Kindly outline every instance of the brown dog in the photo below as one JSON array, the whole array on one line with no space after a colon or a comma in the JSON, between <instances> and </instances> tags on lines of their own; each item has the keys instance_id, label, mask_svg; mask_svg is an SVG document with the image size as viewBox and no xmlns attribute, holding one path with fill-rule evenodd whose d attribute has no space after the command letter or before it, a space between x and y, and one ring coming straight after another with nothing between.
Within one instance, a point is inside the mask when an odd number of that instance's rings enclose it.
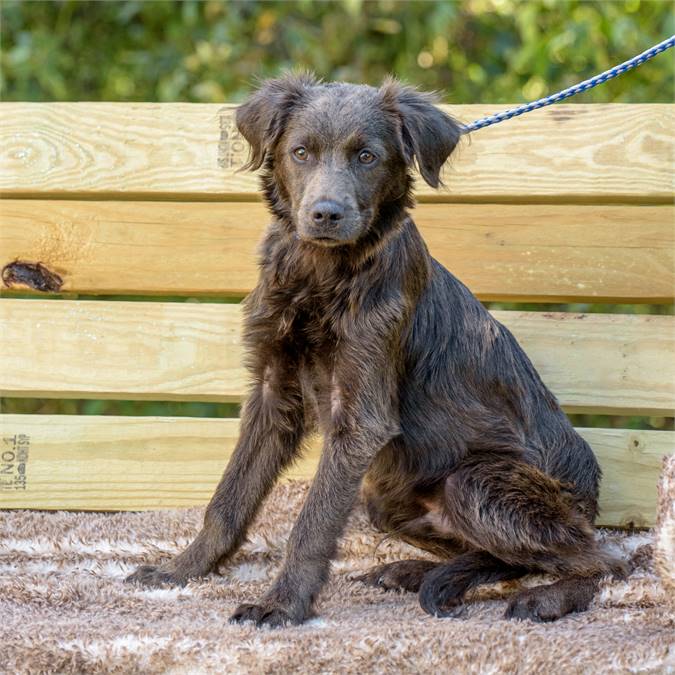
<instances>
[{"instance_id":1,"label":"brown dog","mask_svg":"<svg viewBox=\"0 0 675 675\"><path fill-rule=\"evenodd\" d=\"M416 163L425 182L438 187L440 170L460 138L459 124L435 107L432 98L389 80L380 89L339 83L321 84L309 76L289 76L266 82L237 112L237 126L251 145L250 169L264 167L261 184L274 218L262 245L259 284L246 300L245 336L253 385L242 415L241 436L229 465L207 509L202 531L186 551L158 567L141 566L129 579L149 585L178 584L205 575L238 549L256 512L281 471L300 454L304 436L318 425L326 437L318 471L301 513L291 533L285 564L272 588L256 603L239 606L231 619L270 625L303 622L327 576L338 540L361 486L373 524L441 557L444 562L404 561L379 568L361 578L367 583L419 592L421 606L432 615L458 614L465 591L481 583L516 578L534 570L562 576L561 581L518 593L508 605L506 616L548 621L587 607L602 575L622 572L622 564L598 550L593 533L600 471L591 449L575 431L509 331L497 322L462 284L431 257L407 211L412 205L410 168Z\"/></svg>"}]
</instances>

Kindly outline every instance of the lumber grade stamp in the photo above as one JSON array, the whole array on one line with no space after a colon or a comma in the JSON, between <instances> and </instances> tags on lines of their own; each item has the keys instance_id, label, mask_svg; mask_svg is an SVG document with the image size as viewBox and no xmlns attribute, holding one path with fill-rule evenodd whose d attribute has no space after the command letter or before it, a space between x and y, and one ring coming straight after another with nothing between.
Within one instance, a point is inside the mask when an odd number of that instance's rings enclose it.
<instances>
[{"instance_id":1,"label":"lumber grade stamp","mask_svg":"<svg viewBox=\"0 0 675 675\"><path fill-rule=\"evenodd\" d=\"M0 491L15 491L20 490L25 491L27 486L27 473L26 469L29 457L30 443L30 438L27 434L20 433L7 436L3 436L0 448Z\"/></svg>"},{"instance_id":2,"label":"lumber grade stamp","mask_svg":"<svg viewBox=\"0 0 675 675\"><path fill-rule=\"evenodd\" d=\"M245 140L237 129L234 110L230 108L224 108L219 112L220 130L220 139L218 149L218 165L224 169L237 169L241 167L245 164L247 156L247 144Z\"/></svg>"}]
</instances>

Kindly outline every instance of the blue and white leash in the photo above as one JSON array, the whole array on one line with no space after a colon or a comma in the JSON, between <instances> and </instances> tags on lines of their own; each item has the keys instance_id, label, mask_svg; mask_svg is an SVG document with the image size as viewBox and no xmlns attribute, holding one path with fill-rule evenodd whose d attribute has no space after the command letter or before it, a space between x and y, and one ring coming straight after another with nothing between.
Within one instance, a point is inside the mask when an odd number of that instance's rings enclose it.
<instances>
[{"instance_id":1,"label":"blue and white leash","mask_svg":"<svg viewBox=\"0 0 675 675\"><path fill-rule=\"evenodd\" d=\"M624 73L638 66L659 54L675 46L675 34L667 39L629 60L589 79L551 95L511 109L479 119L463 127L462 134L466 134L520 115L555 103L592 88Z\"/></svg>"}]
</instances>

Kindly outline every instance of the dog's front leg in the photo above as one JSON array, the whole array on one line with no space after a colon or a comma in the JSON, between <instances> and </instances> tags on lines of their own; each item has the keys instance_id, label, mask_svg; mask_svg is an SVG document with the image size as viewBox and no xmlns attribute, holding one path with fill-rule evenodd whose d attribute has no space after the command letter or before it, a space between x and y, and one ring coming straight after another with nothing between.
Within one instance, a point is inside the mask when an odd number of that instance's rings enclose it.
<instances>
[{"instance_id":1,"label":"dog's front leg","mask_svg":"<svg viewBox=\"0 0 675 675\"><path fill-rule=\"evenodd\" d=\"M318 470L306 501L290 535L285 563L273 586L258 603L240 605L230 619L237 622L253 621L258 625L280 626L289 623L301 623L309 616L313 601L327 578L331 559L335 556L338 540L357 496L361 480L375 454L393 436L384 428L374 433L338 433L331 436L325 444Z\"/></svg>"},{"instance_id":2,"label":"dog's front leg","mask_svg":"<svg viewBox=\"0 0 675 675\"><path fill-rule=\"evenodd\" d=\"M397 415L392 404L393 392L392 369L379 360L364 374L362 362L357 368L349 368L340 388L346 395L332 393L332 425L326 436L319 466L309 493L289 538L285 563L273 586L257 603L240 605L230 619L236 622L253 621L258 625L280 626L289 623L301 623L309 616L313 602L327 578L331 560L335 555L339 538L356 499L363 476L377 452L398 433Z\"/></svg>"},{"instance_id":3,"label":"dog's front leg","mask_svg":"<svg viewBox=\"0 0 675 675\"><path fill-rule=\"evenodd\" d=\"M260 366L260 379L253 389L242 412L240 437L228 466L206 510L203 528L191 544L183 552L159 566L142 565L126 580L149 586L161 586L165 584L183 585L190 579L206 575L222 560L235 552L244 538L248 527L281 471L298 455L305 429L305 415L301 388L298 378L297 365L286 359L275 364Z\"/></svg>"}]
</instances>

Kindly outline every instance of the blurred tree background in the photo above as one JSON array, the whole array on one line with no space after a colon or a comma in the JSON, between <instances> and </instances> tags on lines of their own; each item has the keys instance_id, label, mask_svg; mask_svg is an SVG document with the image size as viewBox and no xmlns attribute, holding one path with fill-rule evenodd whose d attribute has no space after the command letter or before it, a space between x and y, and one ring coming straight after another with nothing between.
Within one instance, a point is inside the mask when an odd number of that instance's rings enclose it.
<instances>
[{"instance_id":1,"label":"blurred tree background","mask_svg":"<svg viewBox=\"0 0 675 675\"><path fill-rule=\"evenodd\" d=\"M39 1L0 0L1 23L0 98L7 101L145 101L238 102L249 92L255 79L301 66L325 78L378 84L390 72L425 89L439 90L447 103L517 103L541 97L587 78L629 58L675 33L675 14L671 0L451 0L433 1L355 0L270 2L197 0ZM0 402L7 412L226 416L237 412L232 405L204 403L6 399ZM672 55L666 53L644 67L575 98L574 102L672 102L675 98ZM673 418L610 418L577 414L572 420L580 426L619 426L637 428L673 428ZM549 306L548 308L575 311L672 312L672 307L585 305Z\"/></svg>"},{"instance_id":2,"label":"blurred tree background","mask_svg":"<svg viewBox=\"0 0 675 675\"><path fill-rule=\"evenodd\" d=\"M582 1L574 0L467 0L426 2L341 0L330 2L294 1L280 2L168 0L91 2L2 1L2 49L0 97L4 100L45 101L179 101L214 102L242 100L255 76L270 76L292 67L307 67L326 79L340 79L376 84L389 72L427 89L441 89L446 103L514 103L546 95L623 61L675 33L673 3L669 0ZM580 102L671 102L673 98L672 59L665 55L638 70L574 99Z\"/></svg>"}]
</instances>

